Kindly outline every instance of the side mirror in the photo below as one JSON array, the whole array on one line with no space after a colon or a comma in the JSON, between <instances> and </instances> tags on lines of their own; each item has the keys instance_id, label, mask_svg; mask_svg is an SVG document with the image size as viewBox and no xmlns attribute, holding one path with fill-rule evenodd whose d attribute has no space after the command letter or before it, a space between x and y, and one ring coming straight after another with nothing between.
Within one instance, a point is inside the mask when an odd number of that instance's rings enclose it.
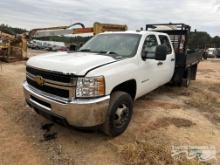
<instances>
[{"instance_id":1,"label":"side mirror","mask_svg":"<svg viewBox=\"0 0 220 165\"><path fill-rule=\"evenodd\" d=\"M148 51L143 51L141 55L143 60L145 61L147 58Z\"/></svg>"},{"instance_id":2,"label":"side mirror","mask_svg":"<svg viewBox=\"0 0 220 165\"><path fill-rule=\"evenodd\" d=\"M167 49L166 46L160 45L158 46L157 46L155 55L155 59L158 60L162 61L166 60L167 53Z\"/></svg>"}]
</instances>

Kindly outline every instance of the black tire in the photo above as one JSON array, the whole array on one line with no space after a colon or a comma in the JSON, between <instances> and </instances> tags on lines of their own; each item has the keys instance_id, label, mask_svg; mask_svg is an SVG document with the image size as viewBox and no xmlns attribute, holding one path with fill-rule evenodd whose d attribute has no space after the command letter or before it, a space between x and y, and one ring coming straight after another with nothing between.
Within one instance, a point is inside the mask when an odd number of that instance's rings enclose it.
<instances>
[{"instance_id":1,"label":"black tire","mask_svg":"<svg viewBox=\"0 0 220 165\"><path fill-rule=\"evenodd\" d=\"M128 93L120 91L116 91L111 94L110 104L106 115L106 120L104 124L103 123L102 131L107 135L113 137L115 137L123 133L126 129L127 128L132 116L133 112L133 101L131 97ZM119 110L120 111L120 115L117 114L119 114Z\"/></svg>"},{"instance_id":2,"label":"black tire","mask_svg":"<svg viewBox=\"0 0 220 165\"><path fill-rule=\"evenodd\" d=\"M185 77L182 81L182 86L186 87L190 87L189 86L191 82L191 68L187 68L185 75Z\"/></svg>"}]
</instances>

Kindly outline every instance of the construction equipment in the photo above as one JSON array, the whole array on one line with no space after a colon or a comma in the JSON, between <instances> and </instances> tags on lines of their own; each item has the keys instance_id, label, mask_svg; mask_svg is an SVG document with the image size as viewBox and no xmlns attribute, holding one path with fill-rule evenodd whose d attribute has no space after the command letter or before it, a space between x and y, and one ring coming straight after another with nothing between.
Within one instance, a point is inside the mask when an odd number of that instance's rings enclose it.
<instances>
[{"instance_id":1,"label":"construction equipment","mask_svg":"<svg viewBox=\"0 0 220 165\"><path fill-rule=\"evenodd\" d=\"M0 32L0 60L3 61L8 62L12 62L16 61L23 60L27 59L27 41L26 36L25 34L17 35L13 35L2 32Z\"/></svg>"},{"instance_id":2,"label":"construction equipment","mask_svg":"<svg viewBox=\"0 0 220 165\"><path fill-rule=\"evenodd\" d=\"M81 23L76 23L69 26L62 26L56 27L44 28L34 29L29 32L29 39L48 36L59 36L71 34L94 33L93 34L95 35L102 32L109 31L123 31L127 30L127 26L125 25L109 24L104 24L96 22L93 27L86 27ZM0 60L7 62L11 62L28 59L27 58L27 39L26 34L14 35L9 34L2 32L0 32ZM78 25L82 27L80 28L73 28L73 27ZM84 43L80 43L81 46ZM77 47L74 44L74 48ZM72 45L68 46L71 47Z\"/></svg>"},{"instance_id":3,"label":"construction equipment","mask_svg":"<svg viewBox=\"0 0 220 165\"><path fill-rule=\"evenodd\" d=\"M55 36L73 34L92 33L94 35L107 31L126 31L127 29L127 25L111 24L101 23L95 22L93 26L94 27L85 27L84 24L80 23L75 23L69 26L62 26L56 27L44 28L34 29L29 32L29 35L30 39L34 37L35 38L49 36ZM74 26L78 26L77 25L81 26L81 28L73 28Z\"/></svg>"},{"instance_id":4,"label":"construction equipment","mask_svg":"<svg viewBox=\"0 0 220 165\"><path fill-rule=\"evenodd\" d=\"M84 24L80 23L75 23L69 26L64 26L54 27L44 28L34 29L29 32L29 40L31 40L33 38L45 37L58 36L62 36L72 34L80 34L89 33L94 35L107 31L126 31L127 29L127 25L111 24L101 23L95 22L93 26L94 27L85 27ZM76 43L65 43L67 49L74 51L76 50L84 44L84 42L78 42ZM80 26L80 28L75 28L75 26Z\"/></svg>"}]
</instances>

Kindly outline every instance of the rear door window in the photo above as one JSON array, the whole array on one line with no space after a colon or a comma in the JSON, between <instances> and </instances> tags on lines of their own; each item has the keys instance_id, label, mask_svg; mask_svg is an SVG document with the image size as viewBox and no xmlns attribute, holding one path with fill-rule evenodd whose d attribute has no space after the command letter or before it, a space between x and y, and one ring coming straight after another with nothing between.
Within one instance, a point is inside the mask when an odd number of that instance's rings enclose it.
<instances>
[{"instance_id":1,"label":"rear door window","mask_svg":"<svg viewBox=\"0 0 220 165\"><path fill-rule=\"evenodd\" d=\"M167 36L161 35L159 35L159 37L161 44L162 45L166 46L167 50L167 53L170 54L172 53L172 48L169 40Z\"/></svg>"}]
</instances>

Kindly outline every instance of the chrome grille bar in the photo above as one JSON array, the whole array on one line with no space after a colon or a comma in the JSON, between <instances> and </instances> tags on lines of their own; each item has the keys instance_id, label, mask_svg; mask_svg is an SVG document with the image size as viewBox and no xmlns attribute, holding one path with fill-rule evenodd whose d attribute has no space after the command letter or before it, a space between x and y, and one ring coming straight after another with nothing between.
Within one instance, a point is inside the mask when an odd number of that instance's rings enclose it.
<instances>
[{"instance_id":1,"label":"chrome grille bar","mask_svg":"<svg viewBox=\"0 0 220 165\"><path fill-rule=\"evenodd\" d=\"M75 91L77 80L77 78L75 77L71 78L71 79L70 83L61 82L52 80L45 78L42 76L41 77L43 78L44 83L43 85L54 88L65 90L69 91L69 98L57 96L53 94L43 91L41 93L45 94L43 95L48 95L49 97L53 96L51 97L56 97L56 99L63 100L68 101L66 100L72 101L75 97ZM26 77L27 75L27 79L29 79L35 82L35 78L40 76L41 75L35 75L31 73L30 74L27 70ZM36 89L34 90L38 92L42 90L37 89L33 86L29 84L31 86ZM47 73L46 72L45 70L41 70L41 74L43 72ZM48 73L49 71L51 75L51 73L49 70Z\"/></svg>"}]
</instances>

